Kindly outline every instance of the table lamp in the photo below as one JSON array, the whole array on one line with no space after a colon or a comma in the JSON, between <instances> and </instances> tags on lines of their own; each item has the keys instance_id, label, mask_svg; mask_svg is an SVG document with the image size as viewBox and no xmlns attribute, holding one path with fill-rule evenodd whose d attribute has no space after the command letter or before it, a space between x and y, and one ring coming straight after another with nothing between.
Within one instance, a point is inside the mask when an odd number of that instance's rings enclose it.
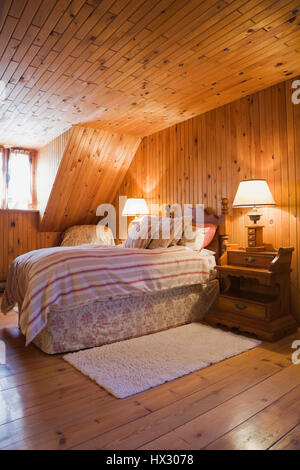
<instances>
[{"instance_id":1,"label":"table lamp","mask_svg":"<svg viewBox=\"0 0 300 470\"><path fill-rule=\"evenodd\" d=\"M122 214L124 216L134 216L135 218L132 222L132 223L136 223L140 221L141 216L149 214L149 210L146 202L145 199L141 198L130 198L126 201Z\"/></svg>"},{"instance_id":2,"label":"table lamp","mask_svg":"<svg viewBox=\"0 0 300 470\"><path fill-rule=\"evenodd\" d=\"M268 185L265 179L253 179L249 180L245 180L240 182L232 207L236 208L253 207L252 211L248 215L253 224L246 226L248 230L248 246L245 251L264 251L263 238L263 226L257 224L262 214L258 213L258 207L275 206L275 202Z\"/></svg>"}]
</instances>

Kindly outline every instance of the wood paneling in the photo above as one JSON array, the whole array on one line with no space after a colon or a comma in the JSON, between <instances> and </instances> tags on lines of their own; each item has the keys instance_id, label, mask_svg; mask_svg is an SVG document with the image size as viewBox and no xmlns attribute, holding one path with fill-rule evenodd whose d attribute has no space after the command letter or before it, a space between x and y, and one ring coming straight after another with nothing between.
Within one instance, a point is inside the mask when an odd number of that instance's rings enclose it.
<instances>
[{"instance_id":1,"label":"wood paneling","mask_svg":"<svg viewBox=\"0 0 300 470\"><path fill-rule=\"evenodd\" d=\"M6 278L9 265L17 256L36 249L54 246L58 245L60 240L60 234L55 232L49 233L41 233L38 231L40 215L38 211L6 210L0 210L0 280L5 280Z\"/></svg>"},{"instance_id":2,"label":"wood paneling","mask_svg":"<svg viewBox=\"0 0 300 470\"><path fill-rule=\"evenodd\" d=\"M287 81L189 120L143 139L138 151L117 194L129 197L145 197L149 204L202 203L220 213L220 205L221 197L228 197L231 203L240 180L247 178L266 178L277 204L276 208L264 208L262 222L265 226L264 233L264 241L272 244L277 248L291 246L295 247L292 263L292 287L293 313L300 319L300 136L300 105L294 105L291 100L291 81ZM244 226L248 223L247 210L232 210L233 219L232 230L232 241L246 247L247 232Z\"/></svg>"},{"instance_id":3,"label":"wood paneling","mask_svg":"<svg viewBox=\"0 0 300 470\"><path fill-rule=\"evenodd\" d=\"M299 19L300 15L299 0L133 0L107 0L103 1L79 0L0 0L0 77L6 84L6 99L2 105L3 117L1 121L0 141L21 146L41 147L73 124L92 120L91 126L136 135L147 135L281 81L287 76L296 76L300 71Z\"/></svg>"},{"instance_id":4,"label":"wood paneling","mask_svg":"<svg viewBox=\"0 0 300 470\"><path fill-rule=\"evenodd\" d=\"M37 195L38 207L42 213L43 213L47 204L51 191L63 154L72 130L68 130L45 146L39 151L37 162L36 177Z\"/></svg>"},{"instance_id":5,"label":"wood paneling","mask_svg":"<svg viewBox=\"0 0 300 470\"><path fill-rule=\"evenodd\" d=\"M112 202L116 193L126 173L140 143L140 137L124 135L95 129L76 126L72 130L62 158L44 215L41 225L41 231L62 231L71 225L91 223L96 221L96 210L99 204Z\"/></svg>"}]
</instances>

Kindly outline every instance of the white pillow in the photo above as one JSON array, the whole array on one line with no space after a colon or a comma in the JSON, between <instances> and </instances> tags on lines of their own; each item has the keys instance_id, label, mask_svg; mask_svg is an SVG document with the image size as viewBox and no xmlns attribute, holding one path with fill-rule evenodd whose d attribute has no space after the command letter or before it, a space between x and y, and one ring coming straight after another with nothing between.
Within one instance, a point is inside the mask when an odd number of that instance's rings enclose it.
<instances>
[{"instance_id":1,"label":"white pillow","mask_svg":"<svg viewBox=\"0 0 300 470\"><path fill-rule=\"evenodd\" d=\"M187 247L197 251L201 250L204 244L205 235L207 234L210 229L209 227L199 227L193 228L191 226L189 230L184 232L182 239L179 241L178 245L186 246Z\"/></svg>"}]
</instances>

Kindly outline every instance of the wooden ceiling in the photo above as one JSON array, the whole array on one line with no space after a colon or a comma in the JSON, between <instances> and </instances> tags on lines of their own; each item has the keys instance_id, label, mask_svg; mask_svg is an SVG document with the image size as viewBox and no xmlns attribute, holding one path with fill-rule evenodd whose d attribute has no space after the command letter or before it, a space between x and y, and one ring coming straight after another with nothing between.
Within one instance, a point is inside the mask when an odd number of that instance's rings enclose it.
<instances>
[{"instance_id":1,"label":"wooden ceiling","mask_svg":"<svg viewBox=\"0 0 300 470\"><path fill-rule=\"evenodd\" d=\"M0 115L0 143L37 147L44 145L73 124L84 123L88 126L141 136L150 134L201 113L299 74L300 70L300 1L279 0L88 0L0 0L0 78L6 83L6 97L2 103Z\"/></svg>"}]
</instances>

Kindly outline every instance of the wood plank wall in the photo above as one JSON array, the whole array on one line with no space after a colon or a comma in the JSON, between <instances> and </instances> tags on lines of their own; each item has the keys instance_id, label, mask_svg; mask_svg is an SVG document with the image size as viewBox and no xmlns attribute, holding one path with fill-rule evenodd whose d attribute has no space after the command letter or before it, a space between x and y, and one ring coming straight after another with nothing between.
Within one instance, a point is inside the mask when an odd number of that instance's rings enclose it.
<instances>
[{"instance_id":1,"label":"wood plank wall","mask_svg":"<svg viewBox=\"0 0 300 470\"><path fill-rule=\"evenodd\" d=\"M290 80L211 111L152 135L144 138L121 186L117 195L125 195L129 197L144 197L150 203L202 203L220 212L220 197L228 197L231 204L234 197L239 181L246 178L266 178L277 203L277 208L263 208L264 242L272 243L275 247L286 246L295 246L292 267L292 292L293 310L300 320L300 105L294 105L291 100L292 93ZM245 211L236 209L232 211L233 221L231 240L246 246L246 231L244 226L248 221Z\"/></svg>"},{"instance_id":2,"label":"wood plank wall","mask_svg":"<svg viewBox=\"0 0 300 470\"><path fill-rule=\"evenodd\" d=\"M96 210L99 204L112 202L118 188L122 182L139 145L142 138L134 136L114 133L97 129L86 128L81 126L74 126L72 130L61 161L41 225L41 231L62 231L75 224L84 224L96 222Z\"/></svg>"},{"instance_id":3,"label":"wood plank wall","mask_svg":"<svg viewBox=\"0 0 300 470\"><path fill-rule=\"evenodd\" d=\"M6 210L0 210L0 280L5 280L6 278L9 265L13 260L16 257L22 254L36 249L54 246L59 244L60 238L60 233L42 233L38 231L40 215L38 211Z\"/></svg>"},{"instance_id":4,"label":"wood plank wall","mask_svg":"<svg viewBox=\"0 0 300 470\"><path fill-rule=\"evenodd\" d=\"M38 155L36 171L37 176L36 181L38 209L43 213L47 204L52 188L63 154L71 133L71 128L40 149Z\"/></svg>"}]
</instances>

